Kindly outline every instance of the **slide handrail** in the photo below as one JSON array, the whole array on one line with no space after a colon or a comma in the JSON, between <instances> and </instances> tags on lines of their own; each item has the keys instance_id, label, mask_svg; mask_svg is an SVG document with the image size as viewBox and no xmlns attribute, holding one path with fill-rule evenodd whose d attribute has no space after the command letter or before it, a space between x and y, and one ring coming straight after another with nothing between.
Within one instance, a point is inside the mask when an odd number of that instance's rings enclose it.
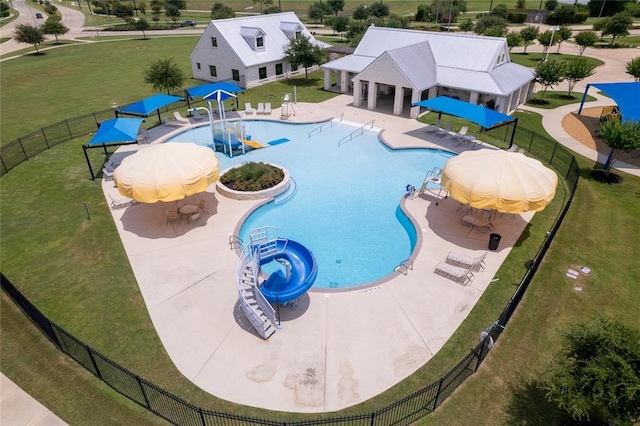
<instances>
[{"instance_id":1,"label":"slide handrail","mask_svg":"<svg viewBox=\"0 0 640 426\"><path fill-rule=\"evenodd\" d=\"M340 120L338 121L342 121L344 116L344 112L341 113L333 117L328 121L322 124L318 127L314 129L309 132L308 137L309 138L315 133L321 133L325 125L329 124L329 127L332 127L333 122L338 119Z\"/></svg>"},{"instance_id":2,"label":"slide handrail","mask_svg":"<svg viewBox=\"0 0 640 426\"><path fill-rule=\"evenodd\" d=\"M375 119L373 119L363 125L338 141L338 147L340 147L341 143L347 139L350 141L353 139L353 135L359 131L361 136L364 133L365 127L370 125L370 129L373 128L373 124L375 121Z\"/></svg>"}]
</instances>

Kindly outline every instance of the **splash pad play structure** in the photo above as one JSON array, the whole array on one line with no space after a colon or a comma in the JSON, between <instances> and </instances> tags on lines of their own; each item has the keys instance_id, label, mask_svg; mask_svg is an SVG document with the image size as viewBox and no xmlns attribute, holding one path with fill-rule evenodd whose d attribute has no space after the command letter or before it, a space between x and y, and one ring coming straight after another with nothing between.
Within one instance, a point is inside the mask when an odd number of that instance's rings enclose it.
<instances>
[{"instance_id":1,"label":"splash pad play structure","mask_svg":"<svg viewBox=\"0 0 640 426\"><path fill-rule=\"evenodd\" d=\"M260 336L266 339L274 333L279 324L275 310L271 304L275 304L277 309L282 304L286 304L294 301L309 290L317 276L317 260L311 251L299 242L277 237L277 227L264 227L251 230L249 244L244 246L239 260L237 272L237 282L240 304L245 314ZM263 268L268 265L275 270L264 279L260 280L266 274Z\"/></svg>"}]
</instances>

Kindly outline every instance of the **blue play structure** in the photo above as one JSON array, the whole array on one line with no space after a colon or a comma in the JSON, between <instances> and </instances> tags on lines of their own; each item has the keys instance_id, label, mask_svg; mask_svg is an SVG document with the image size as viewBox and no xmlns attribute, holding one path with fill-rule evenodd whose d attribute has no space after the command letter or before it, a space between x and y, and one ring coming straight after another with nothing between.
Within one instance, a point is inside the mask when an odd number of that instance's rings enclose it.
<instances>
[{"instance_id":1,"label":"blue play structure","mask_svg":"<svg viewBox=\"0 0 640 426\"><path fill-rule=\"evenodd\" d=\"M264 280L259 288L261 292L268 301L282 304L294 300L309 290L317 277L317 260L311 251L299 242L282 238L268 238L264 228L252 231L251 240L259 265L262 266L274 261L284 265L286 273L279 269L272 273Z\"/></svg>"}]
</instances>

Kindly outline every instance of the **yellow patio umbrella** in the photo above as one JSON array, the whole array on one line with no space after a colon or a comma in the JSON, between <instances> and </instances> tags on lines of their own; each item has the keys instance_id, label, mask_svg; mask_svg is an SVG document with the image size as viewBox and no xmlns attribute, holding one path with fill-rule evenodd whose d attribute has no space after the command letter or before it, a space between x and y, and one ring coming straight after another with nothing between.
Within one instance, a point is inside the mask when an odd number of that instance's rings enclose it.
<instances>
[{"instance_id":1,"label":"yellow patio umbrella","mask_svg":"<svg viewBox=\"0 0 640 426\"><path fill-rule=\"evenodd\" d=\"M165 143L157 145L146 147L124 159L119 167L115 170L113 178L120 194L144 203L175 201L180 200L190 195L204 191L213 183L219 179L219 163L213 151L209 148L191 143Z\"/></svg>"},{"instance_id":2,"label":"yellow patio umbrella","mask_svg":"<svg viewBox=\"0 0 640 426\"><path fill-rule=\"evenodd\" d=\"M558 179L555 172L545 166L539 161L519 153L496 150L483 149L479 151L470 151L464 152L448 160L443 169L441 182L444 189L457 201L481 209L494 210L500 212L517 214L529 211L541 211L554 199Z\"/></svg>"}]
</instances>

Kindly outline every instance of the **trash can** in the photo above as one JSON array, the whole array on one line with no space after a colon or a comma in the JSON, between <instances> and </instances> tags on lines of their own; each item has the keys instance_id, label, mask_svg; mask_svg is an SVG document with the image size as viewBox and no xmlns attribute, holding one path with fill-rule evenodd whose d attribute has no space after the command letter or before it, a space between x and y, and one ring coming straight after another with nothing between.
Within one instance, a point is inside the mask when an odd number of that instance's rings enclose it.
<instances>
[{"instance_id":1,"label":"trash can","mask_svg":"<svg viewBox=\"0 0 640 426\"><path fill-rule=\"evenodd\" d=\"M496 233L491 233L490 236L489 244L488 246L489 250L497 250L501 239L501 235Z\"/></svg>"}]
</instances>

